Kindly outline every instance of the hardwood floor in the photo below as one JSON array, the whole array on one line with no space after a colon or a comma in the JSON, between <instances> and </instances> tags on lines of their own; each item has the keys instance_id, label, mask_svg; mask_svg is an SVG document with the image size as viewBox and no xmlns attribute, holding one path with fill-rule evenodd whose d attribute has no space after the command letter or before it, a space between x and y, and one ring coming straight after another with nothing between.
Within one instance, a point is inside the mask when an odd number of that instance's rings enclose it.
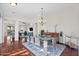
<instances>
[{"instance_id":1,"label":"hardwood floor","mask_svg":"<svg viewBox=\"0 0 79 59\"><path fill-rule=\"evenodd\" d=\"M63 56L78 56L78 51L69 47L66 47L62 54L60 55Z\"/></svg>"},{"instance_id":2,"label":"hardwood floor","mask_svg":"<svg viewBox=\"0 0 79 59\"><path fill-rule=\"evenodd\" d=\"M18 42L17 40L16 42L6 43L0 44L0 55L3 56L31 56L31 53L28 49L24 48L21 41ZM72 49L68 47L66 47L64 51L61 55L62 56L77 56L78 55L77 50Z\"/></svg>"},{"instance_id":3,"label":"hardwood floor","mask_svg":"<svg viewBox=\"0 0 79 59\"><path fill-rule=\"evenodd\" d=\"M1 45L0 51L0 55L5 56L19 56L20 55L22 56L25 55L23 56L27 55L25 56L29 55L30 57L30 55L29 51L22 46L22 42L18 41L20 42L15 41L17 42L11 42L10 44L6 43L1 44L0 47Z\"/></svg>"}]
</instances>

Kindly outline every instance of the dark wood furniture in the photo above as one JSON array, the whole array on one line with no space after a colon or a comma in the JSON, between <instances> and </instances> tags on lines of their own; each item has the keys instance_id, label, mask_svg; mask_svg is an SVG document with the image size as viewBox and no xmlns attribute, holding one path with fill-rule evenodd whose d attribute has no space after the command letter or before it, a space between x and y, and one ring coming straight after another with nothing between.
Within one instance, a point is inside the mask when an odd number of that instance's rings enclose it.
<instances>
[{"instance_id":1,"label":"dark wood furniture","mask_svg":"<svg viewBox=\"0 0 79 59\"><path fill-rule=\"evenodd\" d=\"M43 34L48 35L56 39L57 42L59 42L59 33L55 32L46 32Z\"/></svg>"}]
</instances>

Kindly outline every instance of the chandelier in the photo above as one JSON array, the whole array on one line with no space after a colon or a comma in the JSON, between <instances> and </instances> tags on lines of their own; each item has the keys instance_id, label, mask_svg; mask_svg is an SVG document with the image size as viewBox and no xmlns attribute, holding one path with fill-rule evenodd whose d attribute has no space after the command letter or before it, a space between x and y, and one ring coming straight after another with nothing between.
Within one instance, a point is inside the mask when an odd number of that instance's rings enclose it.
<instances>
[{"instance_id":1,"label":"chandelier","mask_svg":"<svg viewBox=\"0 0 79 59\"><path fill-rule=\"evenodd\" d=\"M45 26L44 25L46 22L46 20L43 12L43 8L41 8L41 13L40 17L39 22L41 26Z\"/></svg>"}]
</instances>

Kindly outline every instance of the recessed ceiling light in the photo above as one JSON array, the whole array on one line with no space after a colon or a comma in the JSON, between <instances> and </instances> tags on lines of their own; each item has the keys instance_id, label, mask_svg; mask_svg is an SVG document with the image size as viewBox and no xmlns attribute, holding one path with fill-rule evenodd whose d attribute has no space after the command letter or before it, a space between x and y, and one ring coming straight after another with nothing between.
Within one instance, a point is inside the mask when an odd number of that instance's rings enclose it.
<instances>
[{"instance_id":1,"label":"recessed ceiling light","mask_svg":"<svg viewBox=\"0 0 79 59\"><path fill-rule=\"evenodd\" d=\"M18 4L16 3L10 3L11 6L16 6Z\"/></svg>"}]
</instances>

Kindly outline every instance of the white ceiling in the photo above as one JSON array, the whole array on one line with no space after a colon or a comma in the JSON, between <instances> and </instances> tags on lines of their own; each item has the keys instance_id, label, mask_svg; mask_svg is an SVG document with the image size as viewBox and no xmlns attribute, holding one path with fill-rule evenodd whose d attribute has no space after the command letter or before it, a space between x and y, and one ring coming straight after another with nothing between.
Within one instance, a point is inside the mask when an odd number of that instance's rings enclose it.
<instances>
[{"instance_id":1,"label":"white ceiling","mask_svg":"<svg viewBox=\"0 0 79 59\"><path fill-rule=\"evenodd\" d=\"M17 6L12 6L8 3L0 3L0 12L2 16L7 17L22 17L23 18L24 17L33 19L31 18L33 18L40 14L40 12L41 10L39 9L44 8L44 12L46 16L47 16L54 13L58 12L60 9L60 11L64 9L66 9L70 7L70 8L73 7L74 8L79 7L79 4L73 4L69 3L71 4L64 3L66 4L62 3L18 3Z\"/></svg>"}]
</instances>

